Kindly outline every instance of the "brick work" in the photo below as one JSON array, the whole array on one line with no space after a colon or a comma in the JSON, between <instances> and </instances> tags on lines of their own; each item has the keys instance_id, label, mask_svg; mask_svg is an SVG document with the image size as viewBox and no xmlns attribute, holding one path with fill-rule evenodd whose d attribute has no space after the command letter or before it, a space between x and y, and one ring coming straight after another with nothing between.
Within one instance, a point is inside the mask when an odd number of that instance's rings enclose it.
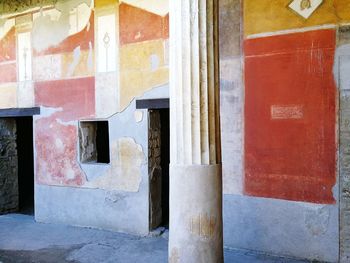
<instances>
[{"instance_id":1,"label":"brick work","mask_svg":"<svg viewBox=\"0 0 350 263\"><path fill-rule=\"evenodd\" d=\"M19 201L18 190L18 173L17 166L18 162L17 158L16 141L16 123L15 119L0 119L0 214L2 214L18 210Z\"/></svg>"}]
</instances>

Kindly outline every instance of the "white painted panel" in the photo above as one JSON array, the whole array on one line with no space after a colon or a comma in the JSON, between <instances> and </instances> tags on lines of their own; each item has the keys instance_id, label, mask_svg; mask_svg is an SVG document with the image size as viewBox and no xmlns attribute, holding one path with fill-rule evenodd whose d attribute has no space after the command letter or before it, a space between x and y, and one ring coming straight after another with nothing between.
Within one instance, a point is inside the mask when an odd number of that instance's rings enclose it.
<instances>
[{"instance_id":1,"label":"white painted panel","mask_svg":"<svg viewBox=\"0 0 350 263\"><path fill-rule=\"evenodd\" d=\"M97 70L99 72L107 72L116 71L117 59L116 53L117 49L116 42L116 17L114 13L109 15L105 15L97 18L98 33L97 40Z\"/></svg>"},{"instance_id":2,"label":"white painted panel","mask_svg":"<svg viewBox=\"0 0 350 263\"><path fill-rule=\"evenodd\" d=\"M19 81L24 81L33 79L32 78L32 59L31 38L31 33L29 32L25 32L23 33L19 33L18 36L18 48L17 52L18 62L18 71Z\"/></svg>"}]
</instances>

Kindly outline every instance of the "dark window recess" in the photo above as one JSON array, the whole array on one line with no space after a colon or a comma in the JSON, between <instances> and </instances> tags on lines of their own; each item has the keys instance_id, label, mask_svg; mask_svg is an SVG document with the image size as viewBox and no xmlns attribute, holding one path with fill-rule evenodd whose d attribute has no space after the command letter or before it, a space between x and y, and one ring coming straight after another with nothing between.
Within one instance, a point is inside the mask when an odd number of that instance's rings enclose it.
<instances>
[{"instance_id":1,"label":"dark window recess","mask_svg":"<svg viewBox=\"0 0 350 263\"><path fill-rule=\"evenodd\" d=\"M80 156L80 161L83 163L110 163L109 138L109 130L108 121L80 121L79 134Z\"/></svg>"}]
</instances>

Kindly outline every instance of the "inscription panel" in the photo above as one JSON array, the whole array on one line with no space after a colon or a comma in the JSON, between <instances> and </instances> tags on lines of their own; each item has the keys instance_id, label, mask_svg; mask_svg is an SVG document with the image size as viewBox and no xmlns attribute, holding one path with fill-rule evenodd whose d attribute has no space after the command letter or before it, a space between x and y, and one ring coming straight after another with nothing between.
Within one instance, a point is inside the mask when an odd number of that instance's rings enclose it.
<instances>
[{"instance_id":1,"label":"inscription panel","mask_svg":"<svg viewBox=\"0 0 350 263\"><path fill-rule=\"evenodd\" d=\"M271 108L271 119L277 120L279 119L283 120L284 119L301 119L304 117L304 113L303 106L301 105L272 105Z\"/></svg>"}]
</instances>

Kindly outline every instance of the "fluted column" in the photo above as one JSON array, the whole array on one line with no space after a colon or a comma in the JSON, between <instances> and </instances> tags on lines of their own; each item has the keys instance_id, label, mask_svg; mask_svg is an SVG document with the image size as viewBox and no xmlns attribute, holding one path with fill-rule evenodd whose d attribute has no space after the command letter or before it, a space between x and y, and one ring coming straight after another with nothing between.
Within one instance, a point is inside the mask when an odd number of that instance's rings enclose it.
<instances>
[{"instance_id":1,"label":"fluted column","mask_svg":"<svg viewBox=\"0 0 350 263\"><path fill-rule=\"evenodd\" d=\"M218 263L223 261L222 220L222 190L220 138L219 103L219 84L218 23L218 0L170 0L170 97L171 153L170 176L170 224L169 263L196 262L213 262Z\"/></svg>"}]
</instances>

